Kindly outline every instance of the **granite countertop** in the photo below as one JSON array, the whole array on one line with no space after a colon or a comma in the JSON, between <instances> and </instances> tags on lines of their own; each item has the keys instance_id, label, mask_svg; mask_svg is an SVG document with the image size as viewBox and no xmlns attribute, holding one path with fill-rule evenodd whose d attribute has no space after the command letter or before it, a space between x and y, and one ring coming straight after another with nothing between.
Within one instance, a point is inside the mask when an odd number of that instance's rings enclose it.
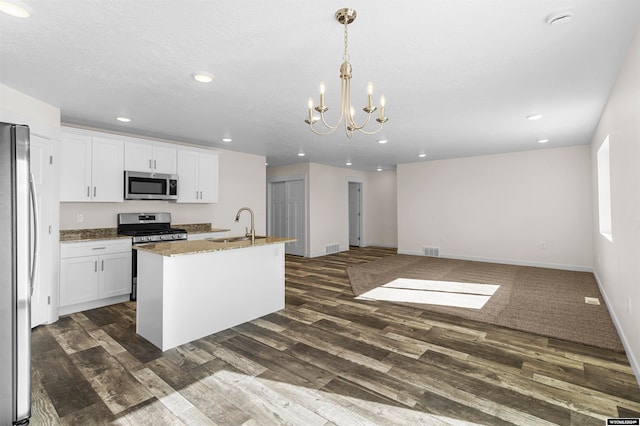
<instances>
[{"instance_id":1,"label":"granite countertop","mask_svg":"<svg viewBox=\"0 0 640 426\"><path fill-rule=\"evenodd\" d=\"M130 236L120 235L117 232L117 228L93 228L90 229L61 230L59 240L61 243L68 242L72 242L93 241L114 239L131 238Z\"/></svg>"},{"instance_id":2,"label":"granite countertop","mask_svg":"<svg viewBox=\"0 0 640 426\"><path fill-rule=\"evenodd\" d=\"M217 241L209 239L190 241L183 241L165 242L154 244L146 244L133 246L134 249L169 257L219 251L246 248L254 246L258 246L291 242L297 239L277 237L265 237L256 239L253 245L250 240L229 242Z\"/></svg>"},{"instance_id":3,"label":"granite countertop","mask_svg":"<svg viewBox=\"0 0 640 426\"><path fill-rule=\"evenodd\" d=\"M90 229L82 229L60 230L60 243L69 242L93 241L126 238L132 238L129 236L117 234L117 228L92 228ZM186 224L170 225L174 228L185 229L188 234L192 234L218 232L226 232L230 231L229 229L213 228L211 223L199 223L197 224Z\"/></svg>"},{"instance_id":4,"label":"granite countertop","mask_svg":"<svg viewBox=\"0 0 640 426\"><path fill-rule=\"evenodd\" d=\"M227 232L231 230L229 229L213 228L211 223L199 223L197 224L172 224L171 226L172 228L185 229L188 234L208 233L215 232Z\"/></svg>"}]
</instances>

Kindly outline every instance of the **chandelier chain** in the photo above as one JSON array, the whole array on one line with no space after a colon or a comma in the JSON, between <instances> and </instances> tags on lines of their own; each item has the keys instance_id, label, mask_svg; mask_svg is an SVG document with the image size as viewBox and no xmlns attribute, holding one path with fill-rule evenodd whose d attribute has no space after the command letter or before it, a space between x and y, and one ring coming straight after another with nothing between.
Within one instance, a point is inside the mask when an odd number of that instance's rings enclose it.
<instances>
[{"instance_id":1,"label":"chandelier chain","mask_svg":"<svg viewBox=\"0 0 640 426\"><path fill-rule=\"evenodd\" d=\"M351 59L348 53L348 26L348 22L349 21L345 20L344 27L344 46L343 61L347 62Z\"/></svg>"}]
</instances>

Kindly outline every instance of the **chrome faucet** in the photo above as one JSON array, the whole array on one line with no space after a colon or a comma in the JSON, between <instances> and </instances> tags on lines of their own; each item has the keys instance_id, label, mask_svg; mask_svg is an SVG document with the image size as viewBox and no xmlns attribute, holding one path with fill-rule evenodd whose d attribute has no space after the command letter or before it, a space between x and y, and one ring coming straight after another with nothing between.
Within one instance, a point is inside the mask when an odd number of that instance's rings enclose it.
<instances>
[{"instance_id":1,"label":"chrome faucet","mask_svg":"<svg viewBox=\"0 0 640 426\"><path fill-rule=\"evenodd\" d=\"M251 237L251 240L252 244L255 244L255 238L254 217L254 213L252 209L247 207L243 207L238 210L234 221L239 222L241 212L243 211L247 211L250 213L251 219L251 228L249 231L247 227L245 227L246 234L245 232L245 237Z\"/></svg>"}]
</instances>

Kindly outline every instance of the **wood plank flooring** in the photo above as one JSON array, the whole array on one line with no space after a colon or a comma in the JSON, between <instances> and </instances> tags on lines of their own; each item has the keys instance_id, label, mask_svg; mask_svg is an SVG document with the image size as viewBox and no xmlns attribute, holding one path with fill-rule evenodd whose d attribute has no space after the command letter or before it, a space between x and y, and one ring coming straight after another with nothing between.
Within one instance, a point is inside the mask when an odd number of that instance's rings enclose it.
<instances>
[{"instance_id":1,"label":"wood plank flooring","mask_svg":"<svg viewBox=\"0 0 640 426\"><path fill-rule=\"evenodd\" d=\"M377 248L354 248L350 251L312 259L286 256L286 309L162 353L135 333L135 303L130 302L61 317L57 323L35 328L32 335L33 425L92 425L103 424L142 425L184 424L189 425L368 425L449 424L603 425L608 417L640 417L640 390L625 355L592 347L552 339L393 304L354 300L344 268L394 254L396 250Z\"/></svg>"}]
</instances>

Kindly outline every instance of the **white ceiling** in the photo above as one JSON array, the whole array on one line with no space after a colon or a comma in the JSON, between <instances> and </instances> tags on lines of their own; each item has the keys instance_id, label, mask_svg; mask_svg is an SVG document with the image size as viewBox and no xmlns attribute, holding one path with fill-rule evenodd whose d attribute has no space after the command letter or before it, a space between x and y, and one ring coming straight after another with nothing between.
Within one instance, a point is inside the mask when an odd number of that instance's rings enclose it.
<instances>
[{"instance_id":1,"label":"white ceiling","mask_svg":"<svg viewBox=\"0 0 640 426\"><path fill-rule=\"evenodd\" d=\"M347 159L359 170L392 169L400 163L589 143L631 40L640 22L640 0L506 0L500 1L466 0L391 1L387 0L256 0L216 1L194 0L25 0L35 11L30 19L18 19L0 13L0 83L60 107L64 123L187 142L265 155L270 165L313 162L345 167ZM381 133L371 136L357 134L349 141L341 129L329 136L314 136L305 125L307 97L317 98L317 85L322 79L327 84L327 103L336 119L344 28L334 20L335 11L346 6L356 9L359 17L349 27L349 50L353 67L352 96L357 112L365 104L365 86L370 79L376 87L375 101L382 92L387 99L388 122ZM571 23L550 26L545 22L550 14L571 8L576 15ZM194 82L190 74L202 70L215 74L212 84ZM538 112L544 116L532 122L524 117ZM132 118L127 125L114 120L122 115ZM542 137L551 139L545 146L535 142ZM385 138L390 142L382 146L376 140ZM416 156L421 152L428 154L424 160ZM230 135L232 143L220 141Z\"/></svg>"}]
</instances>

